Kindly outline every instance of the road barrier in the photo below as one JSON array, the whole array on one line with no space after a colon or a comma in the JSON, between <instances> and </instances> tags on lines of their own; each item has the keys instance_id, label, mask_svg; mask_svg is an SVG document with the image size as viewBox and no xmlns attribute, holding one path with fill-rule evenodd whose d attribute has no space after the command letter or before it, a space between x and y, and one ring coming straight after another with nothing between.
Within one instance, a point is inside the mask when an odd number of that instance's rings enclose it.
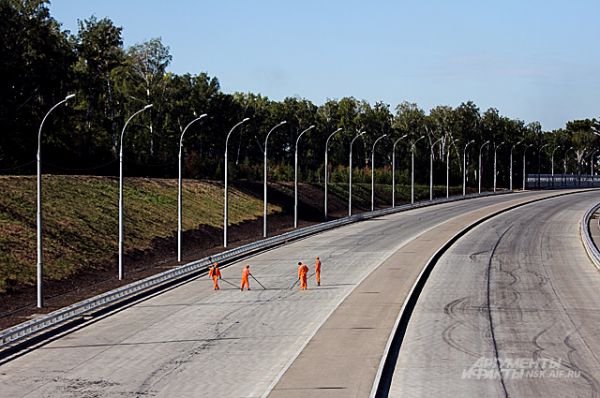
<instances>
[{"instance_id":1,"label":"road barrier","mask_svg":"<svg viewBox=\"0 0 600 398\"><path fill-rule=\"evenodd\" d=\"M197 260L181 266L146 278L79 302L7 329L0 333L0 358L5 350L45 333L51 332L68 323L92 314L104 308L124 302L173 283L196 276L200 273L207 271L212 262L227 263L258 252L273 248L291 241L360 221L417 208L475 198L510 193L509 191L494 193L490 192L443 198L409 204L362 213L298 229L248 244L211 256Z\"/></svg>"}]
</instances>

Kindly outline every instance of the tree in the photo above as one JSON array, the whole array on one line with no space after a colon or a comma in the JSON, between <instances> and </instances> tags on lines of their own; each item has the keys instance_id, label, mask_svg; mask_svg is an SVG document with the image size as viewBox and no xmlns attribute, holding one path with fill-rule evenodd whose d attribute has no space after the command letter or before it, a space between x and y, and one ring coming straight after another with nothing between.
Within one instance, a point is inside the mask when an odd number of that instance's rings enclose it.
<instances>
[{"instance_id":1,"label":"tree","mask_svg":"<svg viewBox=\"0 0 600 398\"><path fill-rule=\"evenodd\" d=\"M61 31L58 23L50 16L47 0L0 0L0 40L2 44L0 48L0 109L0 127L3 132L0 137L0 154L4 159L5 164L14 165L34 158L37 145L37 128L42 117L52 105L65 96L72 87L72 78L71 69L75 59L73 48L67 32ZM46 151L48 157L54 160L60 159L64 152L63 139L55 138L65 132L60 129L54 129L53 135L43 138L46 144L49 140L53 151ZM58 113L53 120L58 125L66 119Z\"/></svg>"},{"instance_id":2,"label":"tree","mask_svg":"<svg viewBox=\"0 0 600 398\"><path fill-rule=\"evenodd\" d=\"M132 86L129 94L130 98L136 101L138 107L154 102L154 111L150 113L148 128L149 155L153 158L155 141L153 125L153 118L161 118L167 81L166 70L173 57L169 54L169 47L164 45L160 38L154 38L146 42L132 46L128 49L127 53L130 63L130 70L129 77L131 80Z\"/></svg>"},{"instance_id":3,"label":"tree","mask_svg":"<svg viewBox=\"0 0 600 398\"><path fill-rule=\"evenodd\" d=\"M123 121L122 107L124 100L116 88L113 75L116 69L124 66L125 54L122 46L121 27L116 27L111 20L106 18L98 20L93 16L86 20L79 21L79 29L76 40L76 47L78 58L75 68L78 85L81 92L77 106L84 111L83 121L78 126L81 142L77 149L82 159L94 159L105 160L112 154L116 154L121 125Z\"/></svg>"}]
</instances>

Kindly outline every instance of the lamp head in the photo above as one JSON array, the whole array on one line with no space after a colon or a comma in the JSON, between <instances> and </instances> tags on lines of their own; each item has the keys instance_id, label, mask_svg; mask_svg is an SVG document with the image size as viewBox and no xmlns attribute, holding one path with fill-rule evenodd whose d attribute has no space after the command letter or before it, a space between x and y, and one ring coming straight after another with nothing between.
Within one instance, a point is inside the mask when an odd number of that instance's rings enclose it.
<instances>
[{"instance_id":1,"label":"lamp head","mask_svg":"<svg viewBox=\"0 0 600 398\"><path fill-rule=\"evenodd\" d=\"M153 107L153 104L149 104L145 106L144 109L144 110L149 109Z\"/></svg>"},{"instance_id":2,"label":"lamp head","mask_svg":"<svg viewBox=\"0 0 600 398\"><path fill-rule=\"evenodd\" d=\"M77 94L73 93L68 95L65 97L65 100L68 100L75 97L75 95Z\"/></svg>"}]
</instances>

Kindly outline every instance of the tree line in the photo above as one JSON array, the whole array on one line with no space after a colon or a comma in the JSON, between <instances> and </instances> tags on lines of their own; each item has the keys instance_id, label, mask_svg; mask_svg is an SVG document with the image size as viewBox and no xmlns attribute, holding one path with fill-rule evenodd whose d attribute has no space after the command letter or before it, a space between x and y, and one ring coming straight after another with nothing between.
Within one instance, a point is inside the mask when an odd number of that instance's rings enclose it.
<instances>
[{"instance_id":1,"label":"tree line","mask_svg":"<svg viewBox=\"0 0 600 398\"><path fill-rule=\"evenodd\" d=\"M598 147L599 119L569 121L563 129L543 131L539 122L528 123L503 116L493 107L482 112L471 100L454 107L438 105L427 113L416 104L403 101L394 108L383 102L370 103L351 97L330 99L320 106L304 98L290 97L278 102L259 94L222 92L217 78L202 72L178 75L167 70L172 60L168 46L158 37L129 47L123 45L122 30L109 19L92 17L79 21L77 33L66 32L50 14L47 0L0 0L0 60L0 174L25 174L33 172L39 124L50 107L71 92L76 93L76 99L52 114L44 128L42 146L45 173L116 175L119 138L125 119L151 102L154 108L134 120L128 128L124 142L127 176L176 177L179 137L186 124L204 112L210 115L189 129L184 142L184 175L191 178L222 179L225 137L232 125L249 116L250 121L233 134L229 144L230 168L233 178L261 179L264 138L271 128L282 120L288 121L269 138L269 155L271 178L285 181L293 178L294 147L297 135L311 124L316 126L300 140L300 176L305 181L322 182L325 140L337 127L343 130L331 140L329 156L333 181L346 181L350 140L361 130L368 132L355 143L354 160L358 181L370 178L371 145L381 134L389 135L377 145L375 160L378 182L389 183L392 142L407 133L407 138L398 145L396 154L399 183L406 182L411 142L424 135L416 148L416 181L428 181L430 145L438 141L433 151L436 182L445 183L445 158L450 151L452 183L462 183L462 154L465 144L474 140L468 151L470 179L476 175L478 150L484 142L491 141L483 150L483 184L489 186L492 180L491 169L496 145L498 155L499 185L508 183L508 157L513 144L525 140L515 150L515 178L519 176L521 154L528 144L528 171L549 172L551 153L555 153L555 172L562 173L566 149L568 172L575 172L590 163L592 152Z\"/></svg>"}]
</instances>

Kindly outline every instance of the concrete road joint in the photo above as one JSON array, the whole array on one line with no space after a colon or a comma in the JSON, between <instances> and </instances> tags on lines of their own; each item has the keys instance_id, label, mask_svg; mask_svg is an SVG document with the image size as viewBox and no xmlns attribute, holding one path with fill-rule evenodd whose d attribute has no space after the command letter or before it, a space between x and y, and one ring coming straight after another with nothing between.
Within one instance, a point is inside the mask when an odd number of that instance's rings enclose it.
<instances>
[{"instance_id":1,"label":"concrete road joint","mask_svg":"<svg viewBox=\"0 0 600 398\"><path fill-rule=\"evenodd\" d=\"M400 249L423 235L431 231L448 222L448 219L441 222L426 229L410 238L403 241L394 248L388 255L381 259L380 263L368 273L366 274L356 283L354 288L350 290L340 298L327 315L313 331L299 349L294 354L277 375L261 396L261 398L267 398L288 370L292 365L331 316L346 299L354 292L355 288L359 286L364 281L378 268L382 265Z\"/></svg>"},{"instance_id":2,"label":"concrete road joint","mask_svg":"<svg viewBox=\"0 0 600 398\"><path fill-rule=\"evenodd\" d=\"M588 256L595 266L600 272L600 252L597 247L592 238L591 233L589 226L590 220L593 215L600 209L600 202L587 210L582 219L580 223L580 233L582 242Z\"/></svg>"},{"instance_id":3,"label":"concrete road joint","mask_svg":"<svg viewBox=\"0 0 600 398\"><path fill-rule=\"evenodd\" d=\"M519 203L487 215L460 230L432 255L413 284L402 306L386 345L370 394L370 398L388 397L396 364L408 322L416 305L419 296L424 287L429 275L443 254L454 244L469 231L492 218L515 209L537 202L558 197L580 193L582 191L574 191L532 200L524 203ZM582 220L582 238L587 251L586 238L596 254L590 256L599 268L600 260L600 253L590 239L588 224L589 220L596 210L600 209L600 203L587 211Z\"/></svg>"}]
</instances>

